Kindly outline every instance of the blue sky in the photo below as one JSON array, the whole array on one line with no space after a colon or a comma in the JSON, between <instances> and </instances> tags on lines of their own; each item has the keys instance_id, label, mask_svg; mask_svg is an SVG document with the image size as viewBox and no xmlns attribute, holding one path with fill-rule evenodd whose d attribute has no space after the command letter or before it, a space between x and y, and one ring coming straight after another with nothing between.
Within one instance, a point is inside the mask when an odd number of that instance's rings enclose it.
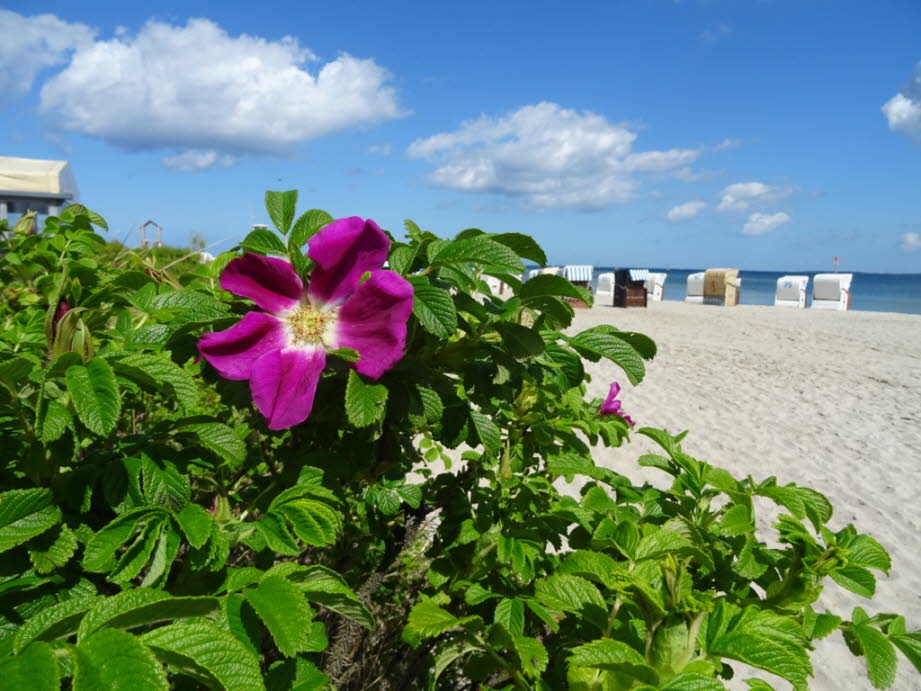
<instances>
[{"instance_id":1,"label":"blue sky","mask_svg":"<svg viewBox=\"0 0 921 691\"><path fill-rule=\"evenodd\" d=\"M398 234L404 217L445 236L467 227L533 234L556 263L691 267L726 265L752 269L826 269L839 254L842 269L921 273L921 2L651 0L647 2L283 3L61 3L33 1L0 5L0 85L6 97L0 111L0 155L70 160L83 202L109 219L113 236L136 241L138 225L150 217L163 225L169 242L182 245L196 231L222 250L243 237L252 223L264 221L263 190L299 188L302 207L373 218Z\"/></svg>"}]
</instances>

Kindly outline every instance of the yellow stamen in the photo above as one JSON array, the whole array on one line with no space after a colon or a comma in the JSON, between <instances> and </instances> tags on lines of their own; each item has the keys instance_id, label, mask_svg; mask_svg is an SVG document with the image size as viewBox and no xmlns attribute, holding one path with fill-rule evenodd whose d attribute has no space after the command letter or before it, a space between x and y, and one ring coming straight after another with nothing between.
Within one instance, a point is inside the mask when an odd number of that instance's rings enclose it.
<instances>
[{"instance_id":1,"label":"yellow stamen","mask_svg":"<svg viewBox=\"0 0 921 691\"><path fill-rule=\"evenodd\" d=\"M287 319L293 338L298 345L312 345L323 344L329 336L328 332L334 323L336 316L335 312L319 310L308 304L304 304L296 308L288 315Z\"/></svg>"}]
</instances>

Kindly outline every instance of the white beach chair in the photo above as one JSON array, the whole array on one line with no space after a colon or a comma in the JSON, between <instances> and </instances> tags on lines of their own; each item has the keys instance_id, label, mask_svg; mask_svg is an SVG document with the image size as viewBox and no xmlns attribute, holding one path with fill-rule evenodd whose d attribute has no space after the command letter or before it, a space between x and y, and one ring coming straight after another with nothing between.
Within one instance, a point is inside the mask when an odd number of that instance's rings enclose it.
<instances>
[{"instance_id":1,"label":"white beach chair","mask_svg":"<svg viewBox=\"0 0 921 691\"><path fill-rule=\"evenodd\" d=\"M853 274L847 273L833 273L831 274L815 274L813 281L813 298L811 307L817 309L840 310L848 310L850 306L851 294L850 290Z\"/></svg>"},{"instance_id":2,"label":"white beach chair","mask_svg":"<svg viewBox=\"0 0 921 691\"><path fill-rule=\"evenodd\" d=\"M646 281L646 286L648 299L654 301L662 301L664 298L664 288L667 276L667 273L649 273L649 276Z\"/></svg>"},{"instance_id":3,"label":"white beach chair","mask_svg":"<svg viewBox=\"0 0 921 691\"><path fill-rule=\"evenodd\" d=\"M780 277L777 281L775 293L774 306L778 306L800 308L805 308L808 282L808 276L798 275L788 275Z\"/></svg>"},{"instance_id":4,"label":"white beach chair","mask_svg":"<svg viewBox=\"0 0 921 691\"><path fill-rule=\"evenodd\" d=\"M613 306L614 302L614 273L607 272L599 274L595 294L595 305Z\"/></svg>"},{"instance_id":5,"label":"white beach chair","mask_svg":"<svg viewBox=\"0 0 921 691\"><path fill-rule=\"evenodd\" d=\"M526 272L524 279L526 281L538 275L550 274L553 275L559 275L562 270L560 266L550 266L552 267L547 267L532 269Z\"/></svg>"},{"instance_id":6,"label":"white beach chair","mask_svg":"<svg viewBox=\"0 0 921 691\"><path fill-rule=\"evenodd\" d=\"M704 300L704 280L705 272L697 272L690 274L687 278L687 291L685 301L690 303L703 304Z\"/></svg>"},{"instance_id":7,"label":"white beach chair","mask_svg":"<svg viewBox=\"0 0 921 691\"><path fill-rule=\"evenodd\" d=\"M490 291L493 296L504 298L511 297L513 291L509 285L494 276L482 275L481 280L485 282L489 287Z\"/></svg>"}]
</instances>

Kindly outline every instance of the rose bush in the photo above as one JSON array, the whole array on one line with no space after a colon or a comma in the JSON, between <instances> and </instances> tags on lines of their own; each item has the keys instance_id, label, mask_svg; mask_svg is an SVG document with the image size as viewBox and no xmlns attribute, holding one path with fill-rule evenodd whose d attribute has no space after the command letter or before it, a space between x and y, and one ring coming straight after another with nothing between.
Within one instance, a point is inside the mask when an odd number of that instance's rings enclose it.
<instances>
[{"instance_id":1,"label":"rose bush","mask_svg":"<svg viewBox=\"0 0 921 691\"><path fill-rule=\"evenodd\" d=\"M881 689L894 683L897 651L921 666L921 637L898 615L816 611L817 595L828 582L870 598L890 559L879 542L849 526L830 527L833 507L814 489L743 477L687 455L678 436L648 426L635 429L663 448L637 461L662 472L661 488L631 483L628 468L601 468L592 461L593 446L623 444L634 427L613 384L606 400L587 400L585 361L612 360L637 385L657 350L647 337L607 325L573 333L571 301L592 297L559 276L541 275L522 284L523 261L546 264L542 249L527 235L466 230L444 240L408 221L400 239L359 218L335 220L320 210L295 215L296 192L269 192L265 202L277 232L259 229L212 263L160 265L155 254L106 247L103 218L77 204L48 219L42 232L3 232L0 331L0 680L8 688L404 689L446 688L710 690L743 673L752 689L769 689L768 680L808 687L812 641L838 631L852 652L865 658L870 682ZM756 529L755 499L774 501L783 511L771 532ZM491 295L485 276L497 277L513 289L507 300ZM579 478L581 488L567 493L563 483Z\"/></svg>"}]
</instances>

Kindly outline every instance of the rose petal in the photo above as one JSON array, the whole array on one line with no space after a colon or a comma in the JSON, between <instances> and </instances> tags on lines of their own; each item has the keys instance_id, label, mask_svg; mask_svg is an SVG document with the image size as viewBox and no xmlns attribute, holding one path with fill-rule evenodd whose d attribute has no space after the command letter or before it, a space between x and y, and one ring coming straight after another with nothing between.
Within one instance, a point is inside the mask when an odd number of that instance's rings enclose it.
<instances>
[{"instance_id":1,"label":"rose petal","mask_svg":"<svg viewBox=\"0 0 921 691\"><path fill-rule=\"evenodd\" d=\"M621 390L621 388L618 382L614 381L611 384L608 396L607 397L606 402L618 396Z\"/></svg>"},{"instance_id":2,"label":"rose petal","mask_svg":"<svg viewBox=\"0 0 921 691\"><path fill-rule=\"evenodd\" d=\"M287 338L281 320L267 314L253 311L246 314L241 321L232 327L223 331L207 333L202 336L198 342L198 351L224 378L235 380L244 380L250 377L254 362L264 354L285 347Z\"/></svg>"},{"instance_id":3,"label":"rose petal","mask_svg":"<svg viewBox=\"0 0 921 691\"><path fill-rule=\"evenodd\" d=\"M614 400L612 401L606 401L599 407L598 412L600 415L616 414L620 411L622 403L618 400Z\"/></svg>"},{"instance_id":4,"label":"rose petal","mask_svg":"<svg viewBox=\"0 0 921 691\"><path fill-rule=\"evenodd\" d=\"M326 360L325 350L319 349L308 350L297 348L269 351L255 362L250 380L250 386L255 404L265 417L269 429L276 430L284 429L303 422L310 414L318 382Z\"/></svg>"},{"instance_id":5,"label":"rose petal","mask_svg":"<svg viewBox=\"0 0 921 691\"><path fill-rule=\"evenodd\" d=\"M308 256L317 263L311 274L308 292L311 298L322 303L341 304L354 292L362 275L366 272L380 269L387 259L390 241L376 223L370 219L366 221L357 216L336 220L317 233L309 242Z\"/></svg>"},{"instance_id":6,"label":"rose petal","mask_svg":"<svg viewBox=\"0 0 921 691\"><path fill-rule=\"evenodd\" d=\"M281 259L246 253L243 257L232 260L223 271L220 281L221 287L237 295L251 299L262 309L274 314L279 314L299 304L303 295L303 283L289 262Z\"/></svg>"},{"instance_id":7,"label":"rose petal","mask_svg":"<svg viewBox=\"0 0 921 691\"><path fill-rule=\"evenodd\" d=\"M402 358L406 343L406 323L412 311L413 287L403 278L394 272L383 270L373 272L369 279L360 286L339 311L337 323L337 346L356 349L361 357L353 366L359 373L377 379Z\"/></svg>"},{"instance_id":8,"label":"rose petal","mask_svg":"<svg viewBox=\"0 0 921 691\"><path fill-rule=\"evenodd\" d=\"M624 415L623 414L623 418L627 423L629 425L632 427L635 426L635 422L630 416Z\"/></svg>"}]
</instances>

